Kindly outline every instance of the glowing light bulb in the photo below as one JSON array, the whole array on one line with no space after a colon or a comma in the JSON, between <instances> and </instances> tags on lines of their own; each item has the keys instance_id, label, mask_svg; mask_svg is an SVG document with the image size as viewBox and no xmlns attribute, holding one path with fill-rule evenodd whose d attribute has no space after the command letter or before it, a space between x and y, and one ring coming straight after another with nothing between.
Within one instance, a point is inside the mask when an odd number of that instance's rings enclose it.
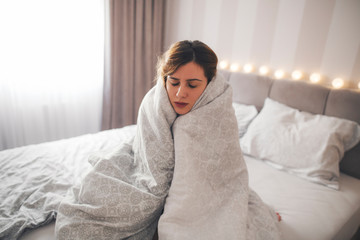
<instances>
[{"instance_id":1,"label":"glowing light bulb","mask_svg":"<svg viewBox=\"0 0 360 240\"><path fill-rule=\"evenodd\" d=\"M268 67L264 65L265 66L261 66L259 69L260 76L261 75L267 75L269 72L270 71Z\"/></svg>"},{"instance_id":2,"label":"glowing light bulb","mask_svg":"<svg viewBox=\"0 0 360 240\"><path fill-rule=\"evenodd\" d=\"M358 88L360 89L360 81L358 84Z\"/></svg>"},{"instance_id":3,"label":"glowing light bulb","mask_svg":"<svg viewBox=\"0 0 360 240\"><path fill-rule=\"evenodd\" d=\"M223 61L220 61L219 65L221 69L227 69L229 65L229 63L225 60L221 60Z\"/></svg>"},{"instance_id":4,"label":"glowing light bulb","mask_svg":"<svg viewBox=\"0 0 360 240\"><path fill-rule=\"evenodd\" d=\"M310 76L310 81L313 83L318 83L321 79L321 75L317 73L312 73Z\"/></svg>"},{"instance_id":5,"label":"glowing light bulb","mask_svg":"<svg viewBox=\"0 0 360 240\"><path fill-rule=\"evenodd\" d=\"M297 70L296 70L292 72L292 76L291 74L293 80L299 80L303 77L303 73L301 71Z\"/></svg>"},{"instance_id":6,"label":"glowing light bulb","mask_svg":"<svg viewBox=\"0 0 360 240\"><path fill-rule=\"evenodd\" d=\"M245 64L243 68L244 72L249 73L253 71L254 69L253 65L248 63L249 64Z\"/></svg>"},{"instance_id":7,"label":"glowing light bulb","mask_svg":"<svg viewBox=\"0 0 360 240\"><path fill-rule=\"evenodd\" d=\"M332 81L332 85L333 87L338 89L339 88L343 87L344 85L344 80L340 78L336 78Z\"/></svg>"},{"instance_id":8,"label":"glowing light bulb","mask_svg":"<svg viewBox=\"0 0 360 240\"><path fill-rule=\"evenodd\" d=\"M237 64L235 63L230 65L230 70L234 72L238 71L240 68L241 67Z\"/></svg>"},{"instance_id":9,"label":"glowing light bulb","mask_svg":"<svg viewBox=\"0 0 360 240\"><path fill-rule=\"evenodd\" d=\"M280 79L284 77L285 76L285 72L283 70L279 69L280 70L276 70L274 74L274 75L276 79Z\"/></svg>"}]
</instances>

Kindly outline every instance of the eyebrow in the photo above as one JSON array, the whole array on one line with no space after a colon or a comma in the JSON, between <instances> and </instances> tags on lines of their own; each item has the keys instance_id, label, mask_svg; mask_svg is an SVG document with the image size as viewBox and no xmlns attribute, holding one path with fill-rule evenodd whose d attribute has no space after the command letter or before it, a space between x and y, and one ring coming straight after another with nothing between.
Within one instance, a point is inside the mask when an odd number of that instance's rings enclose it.
<instances>
[{"instance_id":1,"label":"eyebrow","mask_svg":"<svg viewBox=\"0 0 360 240\"><path fill-rule=\"evenodd\" d=\"M192 79L188 79L185 81L203 81L203 80L195 78L190 78ZM179 81L180 79L173 77L169 75L168 77L174 80L175 80Z\"/></svg>"}]
</instances>

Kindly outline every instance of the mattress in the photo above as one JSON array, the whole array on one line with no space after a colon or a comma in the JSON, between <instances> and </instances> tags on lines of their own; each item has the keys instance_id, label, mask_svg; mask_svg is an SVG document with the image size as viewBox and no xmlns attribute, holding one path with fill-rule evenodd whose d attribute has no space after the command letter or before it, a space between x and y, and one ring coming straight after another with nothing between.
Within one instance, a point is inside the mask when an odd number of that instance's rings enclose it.
<instances>
[{"instance_id":1,"label":"mattress","mask_svg":"<svg viewBox=\"0 0 360 240\"><path fill-rule=\"evenodd\" d=\"M249 183L252 189L257 192L264 201L280 213L282 220L279 225L285 239L290 239L294 240L307 239L327 240L332 239L346 240L352 237L360 225L360 180L349 176L345 174L341 174L340 179L340 190L334 190L318 184L310 182L285 172L280 171L270 166L259 160L245 155L245 160L248 168L249 176Z\"/></svg>"},{"instance_id":2,"label":"mattress","mask_svg":"<svg viewBox=\"0 0 360 240\"><path fill-rule=\"evenodd\" d=\"M244 156L249 172L249 183L251 188L256 191L265 202L282 215L282 220L279 224L284 239L316 239L320 240L339 239L350 239L359 227L360 219L360 180L341 173L340 182L340 190L334 190L305 180L274 168L261 161L248 156ZM64 155L60 159L68 171L68 175L72 182L79 181L91 165L87 163L87 156L93 152L110 149L134 134L136 126L130 126L120 129L112 130L65 140L36 145L26 148L16 149L0 152L2 159L7 155L15 156L36 154L41 156L37 160L45 161L48 156L46 152L56 149ZM27 229L19 239L30 240L55 239L54 234L55 220L53 218L46 221L39 227L35 229ZM25 158L19 165L24 165L31 158ZM32 171L34 176L44 174L44 172L38 172ZM28 163L28 167L37 167Z\"/></svg>"}]
</instances>

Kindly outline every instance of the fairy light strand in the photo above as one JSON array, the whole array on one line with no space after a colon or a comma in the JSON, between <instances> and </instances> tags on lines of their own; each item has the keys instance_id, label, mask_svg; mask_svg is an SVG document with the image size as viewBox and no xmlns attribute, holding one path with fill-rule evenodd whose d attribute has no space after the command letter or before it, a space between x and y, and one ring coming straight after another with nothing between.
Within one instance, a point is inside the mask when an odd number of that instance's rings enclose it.
<instances>
[{"instance_id":1,"label":"fairy light strand","mask_svg":"<svg viewBox=\"0 0 360 240\"><path fill-rule=\"evenodd\" d=\"M243 71L245 73L257 73L263 76L268 76L271 74L270 67L266 65L261 66L256 70L255 66L251 63L246 63L241 67L239 63L234 63L230 64L227 60L221 60L219 64L220 69L225 69L229 70L233 72ZM293 80L307 80L311 83L318 84L322 82L323 77L319 72L314 72L310 74L305 76L305 72L298 70L294 70L289 74ZM331 87L338 89L343 88L347 85L345 79L337 77L331 80ZM287 73L282 69L274 69L272 74L275 79L283 79L287 77ZM357 84L357 89L360 90L360 80Z\"/></svg>"}]
</instances>

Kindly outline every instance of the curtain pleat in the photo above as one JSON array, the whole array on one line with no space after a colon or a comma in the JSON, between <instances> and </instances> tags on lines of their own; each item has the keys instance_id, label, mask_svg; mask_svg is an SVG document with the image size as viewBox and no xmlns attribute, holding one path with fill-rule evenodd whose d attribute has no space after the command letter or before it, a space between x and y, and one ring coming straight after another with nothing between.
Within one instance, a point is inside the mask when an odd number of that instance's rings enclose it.
<instances>
[{"instance_id":1,"label":"curtain pleat","mask_svg":"<svg viewBox=\"0 0 360 240\"><path fill-rule=\"evenodd\" d=\"M105 69L104 86L103 107L102 130L122 127L127 125L136 123L138 109L143 98L146 93L154 84L155 68L158 56L162 53L165 10L165 0L109 0L106 5L106 13L107 18L106 23Z\"/></svg>"}]
</instances>

